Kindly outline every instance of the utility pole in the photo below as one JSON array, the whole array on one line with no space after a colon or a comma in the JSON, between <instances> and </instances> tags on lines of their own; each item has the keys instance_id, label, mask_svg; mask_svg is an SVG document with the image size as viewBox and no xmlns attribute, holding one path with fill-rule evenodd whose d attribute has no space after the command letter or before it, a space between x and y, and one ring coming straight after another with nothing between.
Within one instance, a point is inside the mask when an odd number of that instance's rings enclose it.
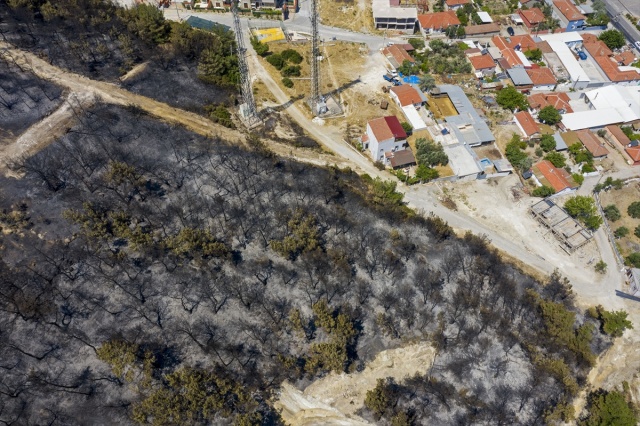
<instances>
[{"instance_id":1,"label":"utility pole","mask_svg":"<svg viewBox=\"0 0 640 426\"><path fill-rule=\"evenodd\" d=\"M249 128L253 127L260 123L260 119L258 115L252 90L250 76L246 58L246 49L240 22L238 10L238 0L232 0L232 11L236 36L238 63L241 87L241 94L243 103L240 106L240 114L242 119Z\"/></svg>"}]
</instances>

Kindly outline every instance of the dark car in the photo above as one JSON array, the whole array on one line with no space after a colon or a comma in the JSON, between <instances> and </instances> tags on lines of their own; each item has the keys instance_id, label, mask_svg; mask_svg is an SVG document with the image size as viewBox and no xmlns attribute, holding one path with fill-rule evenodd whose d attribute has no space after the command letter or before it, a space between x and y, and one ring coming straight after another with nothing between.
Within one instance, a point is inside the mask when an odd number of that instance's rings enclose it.
<instances>
[{"instance_id":1,"label":"dark car","mask_svg":"<svg viewBox=\"0 0 640 426\"><path fill-rule=\"evenodd\" d=\"M507 31L510 36L514 36L515 35L515 31L514 31L513 27L507 27Z\"/></svg>"}]
</instances>

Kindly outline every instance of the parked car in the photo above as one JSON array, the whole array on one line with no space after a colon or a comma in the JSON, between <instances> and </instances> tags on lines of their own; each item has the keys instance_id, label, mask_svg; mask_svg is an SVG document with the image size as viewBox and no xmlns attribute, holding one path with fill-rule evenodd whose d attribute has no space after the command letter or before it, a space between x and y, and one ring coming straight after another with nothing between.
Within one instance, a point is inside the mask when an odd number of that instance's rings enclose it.
<instances>
[{"instance_id":1,"label":"parked car","mask_svg":"<svg viewBox=\"0 0 640 426\"><path fill-rule=\"evenodd\" d=\"M634 43L636 48L640 51L640 41L637 41Z\"/></svg>"},{"instance_id":2,"label":"parked car","mask_svg":"<svg viewBox=\"0 0 640 426\"><path fill-rule=\"evenodd\" d=\"M514 36L515 35L515 31L514 31L513 27L507 27L507 31L510 36Z\"/></svg>"},{"instance_id":3,"label":"parked car","mask_svg":"<svg viewBox=\"0 0 640 426\"><path fill-rule=\"evenodd\" d=\"M579 57L581 60L585 60L587 59L587 55L583 52L585 51L580 50L577 52Z\"/></svg>"}]
</instances>

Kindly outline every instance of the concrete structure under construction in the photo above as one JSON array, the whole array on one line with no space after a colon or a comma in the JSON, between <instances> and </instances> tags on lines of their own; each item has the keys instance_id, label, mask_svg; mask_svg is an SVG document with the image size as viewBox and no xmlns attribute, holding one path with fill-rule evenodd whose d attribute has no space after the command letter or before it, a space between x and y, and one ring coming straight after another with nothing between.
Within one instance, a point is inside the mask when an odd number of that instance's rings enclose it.
<instances>
[{"instance_id":1,"label":"concrete structure under construction","mask_svg":"<svg viewBox=\"0 0 640 426\"><path fill-rule=\"evenodd\" d=\"M404 32L412 35L415 28L418 14L415 6L401 6L391 0L372 0L372 8L374 21L376 29L386 30L386 29Z\"/></svg>"},{"instance_id":2,"label":"concrete structure under construction","mask_svg":"<svg viewBox=\"0 0 640 426\"><path fill-rule=\"evenodd\" d=\"M530 211L533 217L537 219L539 223L550 229L554 235L560 242L561 247L568 253L572 253L590 241L592 234L581 226L580 223L568 215L568 213L557 205L551 199L545 199L532 206Z\"/></svg>"}]
</instances>

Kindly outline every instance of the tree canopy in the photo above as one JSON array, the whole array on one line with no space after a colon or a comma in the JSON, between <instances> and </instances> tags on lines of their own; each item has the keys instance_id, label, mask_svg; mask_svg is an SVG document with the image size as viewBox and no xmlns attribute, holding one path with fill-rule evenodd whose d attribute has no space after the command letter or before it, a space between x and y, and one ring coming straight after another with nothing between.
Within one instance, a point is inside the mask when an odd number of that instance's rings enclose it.
<instances>
[{"instance_id":1,"label":"tree canopy","mask_svg":"<svg viewBox=\"0 0 640 426\"><path fill-rule=\"evenodd\" d=\"M526 96L518 91L515 87L511 86L507 86L499 91L496 97L497 103L502 107L509 110L514 111L517 109L522 110L526 110L529 106Z\"/></svg>"},{"instance_id":2,"label":"tree canopy","mask_svg":"<svg viewBox=\"0 0 640 426\"><path fill-rule=\"evenodd\" d=\"M638 423L638 418L634 411L626 400L624 394L617 391L607 391L600 389L590 393L588 397L588 413L586 417L579 422L579 426L602 426L606 425L617 426L634 426Z\"/></svg>"},{"instance_id":3,"label":"tree canopy","mask_svg":"<svg viewBox=\"0 0 640 426\"><path fill-rule=\"evenodd\" d=\"M416 142L416 158L419 164L425 165L431 167L438 165L447 165L449 160L441 145L433 142L424 138L419 138Z\"/></svg>"},{"instance_id":4,"label":"tree canopy","mask_svg":"<svg viewBox=\"0 0 640 426\"><path fill-rule=\"evenodd\" d=\"M598 229L602 222L603 221L596 208L595 202L593 198L589 196L583 196L577 195L568 199L565 204L564 207L568 214L582 222L586 226L591 229Z\"/></svg>"},{"instance_id":5,"label":"tree canopy","mask_svg":"<svg viewBox=\"0 0 640 426\"><path fill-rule=\"evenodd\" d=\"M602 32L598 38L606 44L609 49L617 49L625 45L626 41L624 35L619 31L615 29L610 29L612 30L607 30Z\"/></svg>"},{"instance_id":6,"label":"tree canopy","mask_svg":"<svg viewBox=\"0 0 640 426\"><path fill-rule=\"evenodd\" d=\"M554 125L561 121L562 118L559 112L551 105L547 105L539 111L538 115L538 119L545 124Z\"/></svg>"}]
</instances>

